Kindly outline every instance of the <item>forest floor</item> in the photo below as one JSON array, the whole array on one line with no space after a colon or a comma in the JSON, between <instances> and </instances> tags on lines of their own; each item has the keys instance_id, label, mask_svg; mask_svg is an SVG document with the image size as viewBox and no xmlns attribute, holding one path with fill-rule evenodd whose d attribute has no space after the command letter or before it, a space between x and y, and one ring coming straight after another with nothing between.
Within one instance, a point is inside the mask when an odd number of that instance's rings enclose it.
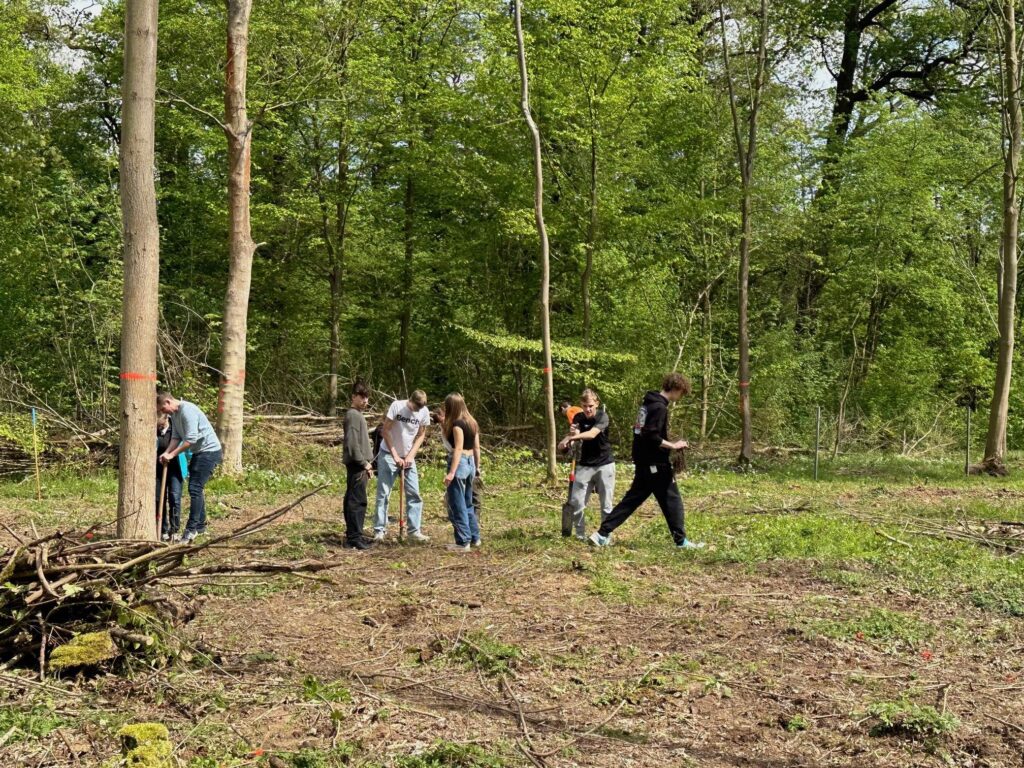
<instances>
[{"instance_id":1,"label":"forest floor","mask_svg":"<svg viewBox=\"0 0 1024 768\"><path fill-rule=\"evenodd\" d=\"M536 462L510 454L487 465L482 549L467 555L444 551L450 537L437 466L424 469L426 546L388 542L365 554L341 548L340 473L326 473L335 484L248 541L257 550L219 550L201 558L340 559L342 565L315 577L267 576L179 588L199 593L199 615L180 630L192 653L163 669L142 668L36 683L28 671L0 676L0 766L116 766L118 726L135 721L160 721L170 729L177 764L188 768L384 766L752 766L1024 766L1024 560L969 540L949 540L934 528L972 521L1024 522L1024 479L963 478L955 462L851 457L826 466L818 483L801 457L741 475L723 468L699 467L681 479L690 537L709 544L697 553L675 551L659 512L650 502L616 533L614 547L598 551L558 534L563 491L544 488ZM0 521L16 530L68 528L111 519L116 505L116 477L107 470L82 476L54 473L44 478L45 498L36 502L32 483L0 484ZM213 530L220 532L294 498L324 477L253 470L243 482L217 477L209 489ZM631 466L618 466L618 497L629 486Z\"/></svg>"}]
</instances>

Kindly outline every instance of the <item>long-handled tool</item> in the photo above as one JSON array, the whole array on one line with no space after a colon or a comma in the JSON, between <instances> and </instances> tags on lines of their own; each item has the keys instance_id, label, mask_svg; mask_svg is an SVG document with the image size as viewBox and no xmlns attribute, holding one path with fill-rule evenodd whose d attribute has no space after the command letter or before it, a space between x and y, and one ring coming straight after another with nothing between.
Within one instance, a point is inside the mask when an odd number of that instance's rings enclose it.
<instances>
[{"instance_id":1,"label":"long-handled tool","mask_svg":"<svg viewBox=\"0 0 1024 768\"><path fill-rule=\"evenodd\" d=\"M569 495L567 500L562 507L561 535L568 538L572 533L573 512L574 512L572 501L572 491L575 479L576 459L576 454L574 449L571 461L569 479Z\"/></svg>"},{"instance_id":2,"label":"long-handled tool","mask_svg":"<svg viewBox=\"0 0 1024 768\"><path fill-rule=\"evenodd\" d=\"M39 446L37 432L37 412L34 406L31 411L31 417L33 433L33 447L35 471L36 494L37 500L41 500L40 466L39 463Z\"/></svg>"},{"instance_id":3,"label":"long-handled tool","mask_svg":"<svg viewBox=\"0 0 1024 768\"><path fill-rule=\"evenodd\" d=\"M164 529L165 517L165 494L169 465L164 463L163 468L157 519L158 524L157 537L161 536Z\"/></svg>"},{"instance_id":4,"label":"long-handled tool","mask_svg":"<svg viewBox=\"0 0 1024 768\"><path fill-rule=\"evenodd\" d=\"M401 466L399 476L399 511L398 515L399 523L399 528L398 538L401 542L404 536L405 518L404 514L405 510L404 498L405 486L405 468Z\"/></svg>"}]
</instances>

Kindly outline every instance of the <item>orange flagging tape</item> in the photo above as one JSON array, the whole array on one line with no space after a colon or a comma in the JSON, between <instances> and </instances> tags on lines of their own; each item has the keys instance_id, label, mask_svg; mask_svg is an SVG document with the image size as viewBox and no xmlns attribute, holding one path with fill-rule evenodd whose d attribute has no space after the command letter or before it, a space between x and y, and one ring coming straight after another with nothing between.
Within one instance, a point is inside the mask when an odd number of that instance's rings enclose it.
<instances>
[{"instance_id":1,"label":"orange flagging tape","mask_svg":"<svg viewBox=\"0 0 1024 768\"><path fill-rule=\"evenodd\" d=\"M133 372L123 372L119 375L121 380L134 381L156 381L157 379L156 374L148 374Z\"/></svg>"},{"instance_id":2,"label":"orange flagging tape","mask_svg":"<svg viewBox=\"0 0 1024 768\"><path fill-rule=\"evenodd\" d=\"M547 374L545 373L550 373L552 369L548 367L546 367L541 369L541 372Z\"/></svg>"},{"instance_id":3,"label":"orange flagging tape","mask_svg":"<svg viewBox=\"0 0 1024 768\"><path fill-rule=\"evenodd\" d=\"M742 388L747 387L749 387L749 381L747 382L739 382L738 386Z\"/></svg>"}]
</instances>

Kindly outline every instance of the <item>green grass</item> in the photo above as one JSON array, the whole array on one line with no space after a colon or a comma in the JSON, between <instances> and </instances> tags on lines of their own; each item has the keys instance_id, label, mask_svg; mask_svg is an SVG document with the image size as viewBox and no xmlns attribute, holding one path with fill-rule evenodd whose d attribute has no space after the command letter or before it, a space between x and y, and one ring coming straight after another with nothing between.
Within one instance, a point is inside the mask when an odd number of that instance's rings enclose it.
<instances>
[{"instance_id":1,"label":"green grass","mask_svg":"<svg viewBox=\"0 0 1024 768\"><path fill-rule=\"evenodd\" d=\"M878 736L891 735L901 735L915 737L939 736L953 732L959 725L957 718L947 713L941 713L933 707L918 705L905 697L897 701L877 701L868 706L866 713L873 721L870 734Z\"/></svg>"},{"instance_id":2,"label":"green grass","mask_svg":"<svg viewBox=\"0 0 1024 768\"><path fill-rule=\"evenodd\" d=\"M482 673L490 677L498 677L509 673L523 657L522 651L516 646L504 643L484 631L472 632L460 639L459 643L449 652L452 658L480 669Z\"/></svg>"},{"instance_id":3,"label":"green grass","mask_svg":"<svg viewBox=\"0 0 1024 768\"><path fill-rule=\"evenodd\" d=\"M0 705L0 737L13 730L11 736L7 739L7 743L35 740L45 737L58 728L66 724L66 720L49 706L37 703L27 707L8 705Z\"/></svg>"},{"instance_id":4,"label":"green grass","mask_svg":"<svg viewBox=\"0 0 1024 768\"><path fill-rule=\"evenodd\" d=\"M873 608L865 613L857 616L839 619L816 619L808 622L810 633L834 639L879 641L881 644L915 646L934 635L932 627L911 615L882 608Z\"/></svg>"}]
</instances>

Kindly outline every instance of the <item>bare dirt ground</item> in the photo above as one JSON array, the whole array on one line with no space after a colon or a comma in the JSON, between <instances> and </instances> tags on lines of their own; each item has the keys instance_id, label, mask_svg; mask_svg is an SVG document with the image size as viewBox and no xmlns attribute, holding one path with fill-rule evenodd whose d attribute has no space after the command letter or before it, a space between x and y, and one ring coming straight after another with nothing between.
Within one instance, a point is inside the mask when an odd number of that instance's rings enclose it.
<instances>
[{"instance_id":1,"label":"bare dirt ground","mask_svg":"<svg viewBox=\"0 0 1024 768\"><path fill-rule=\"evenodd\" d=\"M116 754L113 724L153 719L169 726L181 766L268 765L289 765L295 754L346 755L342 761L394 764L437 743L475 744L502 764L546 766L683 766L780 768L794 766L1024 766L1024 621L997 616L963 602L919 594L877 581L858 581L859 562L838 567L849 579L826 578L814 559L750 563L704 562L672 552L664 531L664 563L635 555L628 543L640 525L657 525L655 509L646 506L621 532L622 544L605 553L559 537L550 524L555 497L541 499L536 510L484 518L484 548L467 555L446 552L448 525L429 505L425 528L435 540L421 547L390 541L364 554L341 548L338 497L320 495L290 514L279 531L261 534L264 557L314 556L342 561L323 577L271 577L174 587L201 591L199 616L182 630L194 652L168 669L80 679L69 690L44 688L11 676L0 679L13 707L48 696L67 724L43 737L0 746L0 765L94 766ZM960 722L945 735L881 729L871 703L909 701ZM834 627L878 609L914 617L916 637L858 631L846 636ZM926 503L956 503L960 489L904 488L900 496L927 495ZM227 528L268 508L230 509L216 524ZM7 509L0 520L16 527L18 510ZM251 557L253 553L225 551L217 557Z\"/></svg>"}]
</instances>

